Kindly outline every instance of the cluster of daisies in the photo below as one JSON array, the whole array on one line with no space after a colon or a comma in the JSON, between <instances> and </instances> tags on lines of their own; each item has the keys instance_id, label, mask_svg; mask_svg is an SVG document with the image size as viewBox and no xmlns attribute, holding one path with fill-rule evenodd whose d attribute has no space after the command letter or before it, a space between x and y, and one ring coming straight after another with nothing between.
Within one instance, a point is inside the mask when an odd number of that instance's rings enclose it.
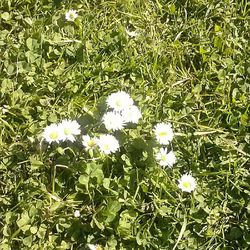
<instances>
[{"instance_id":1,"label":"cluster of daisies","mask_svg":"<svg viewBox=\"0 0 250 250\"><path fill-rule=\"evenodd\" d=\"M122 91L119 91L108 96L107 101L107 105L109 109L109 111L105 114L104 115L102 120L107 130L114 131L123 129L127 124L132 123L136 124L142 116L140 111L137 106L134 105L134 102L130 95Z\"/></svg>"},{"instance_id":2,"label":"cluster of daisies","mask_svg":"<svg viewBox=\"0 0 250 250\"><path fill-rule=\"evenodd\" d=\"M43 135L43 139L50 143L56 142L57 143L65 141L69 141L73 142L76 140L76 136L81 134L80 126L78 122L74 120L63 120L61 123L57 124L52 124L48 126L44 129ZM96 148L96 146L99 146L100 151L105 154L109 154L115 152L119 149L119 142L113 135L105 134L97 138L96 137L92 138L91 139L89 135L83 135L82 137L83 141L82 142L86 149L87 150Z\"/></svg>"},{"instance_id":3,"label":"cluster of daisies","mask_svg":"<svg viewBox=\"0 0 250 250\"><path fill-rule=\"evenodd\" d=\"M126 93L122 91L120 91L110 95L107 99L107 104L109 111L103 116L102 121L105 126L107 130L112 131L123 129L128 123L137 123L142 116L140 110L135 106L132 98ZM81 134L80 126L77 121L73 120L64 120L58 124L51 124L45 128L43 134L43 138L49 143L56 142L69 141L73 142L76 140L76 136ZM94 149L98 147L100 151L105 154L115 153L119 148L119 142L113 135L109 134L103 134L98 137L91 137L88 135L82 135L82 143L86 150Z\"/></svg>"},{"instance_id":4,"label":"cluster of daisies","mask_svg":"<svg viewBox=\"0 0 250 250\"><path fill-rule=\"evenodd\" d=\"M49 143L55 142L59 143L61 141L68 141L66 140L73 142L76 140L75 136L80 134L81 133L80 126L77 122L78 121L64 120L61 123L57 124L52 124L48 126L44 129L43 136L44 139Z\"/></svg>"},{"instance_id":5,"label":"cluster of daisies","mask_svg":"<svg viewBox=\"0 0 250 250\"><path fill-rule=\"evenodd\" d=\"M137 124L142 116L141 112L134 102L130 95L123 91L119 91L108 96L106 102L108 110L102 117L102 122L108 131L111 132L124 129L126 125L132 123ZM161 145L160 148L156 149L156 159L160 166L165 167L172 167L176 162L176 157L172 149L168 150L174 137L174 133L171 124L167 123L158 123L154 128L154 135L159 145ZM81 134L80 124L74 120L64 120L58 124L51 124L44 129L43 138L49 143L55 142L57 143L65 141L75 142L77 136ZM102 153L107 155L113 153L119 150L119 141L111 134L102 134L98 137L91 137L88 135L82 135L82 143L86 151L98 149ZM194 190L196 186L195 178L188 174L184 174L179 181L178 185L181 190L186 192L190 192Z\"/></svg>"}]
</instances>

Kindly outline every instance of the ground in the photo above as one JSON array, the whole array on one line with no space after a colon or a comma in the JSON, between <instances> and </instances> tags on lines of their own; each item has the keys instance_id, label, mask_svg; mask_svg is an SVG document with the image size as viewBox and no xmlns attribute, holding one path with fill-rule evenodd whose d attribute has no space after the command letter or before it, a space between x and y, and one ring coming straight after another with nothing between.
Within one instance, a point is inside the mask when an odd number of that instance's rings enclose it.
<instances>
[{"instance_id":1,"label":"ground","mask_svg":"<svg viewBox=\"0 0 250 250\"><path fill-rule=\"evenodd\" d=\"M250 249L249 161L250 157L249 114L250 99L249 2L244 0L171 0L116 0L112 1L98 0L2 0L0 4L0 156L0 249L88 249L87 244L96 244L105 249ZM120 150L107 156L85 150L79 134L75 142L49 143L43 139L43 128L64 119L76 120L81 126L81 135L111 133L119 140ZM107 109L106 97L118 91L123 91L129 94L142 113L139 123L132 125L119 132L107 131L100 120ZM167 147L175 152L177 162L171 167L161 167L155 158L156 152L160 146L154 136L154 128L157 123L171 123L174 133L174 139ZM193 192L183 192L178 186L178 181L183 174L191 174L198 184ZM75 20L67 20L64 15L70 10L75 10L78 15Z\"/></svg>"}]
</instances>

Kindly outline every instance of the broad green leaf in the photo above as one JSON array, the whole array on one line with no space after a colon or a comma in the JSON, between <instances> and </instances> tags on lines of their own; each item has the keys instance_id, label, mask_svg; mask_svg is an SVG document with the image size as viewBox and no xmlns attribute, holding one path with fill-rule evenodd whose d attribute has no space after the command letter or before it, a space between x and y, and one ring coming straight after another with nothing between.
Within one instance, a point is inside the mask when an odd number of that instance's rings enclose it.
<instances>
[{"instance_id":1,"label":"broad green leaf","mask_svg":"<svg viewBox=\"0 0 250 250\"><path fill-rule=\"evenodd\" d=\"M1 14L1 18L7 21L8 20L10 20L10 14L7 12L5 12Z\"/></svg>"},{"instance_id":2,"label":"broad green leaf","mask_svg":"<svg viewBox=\"0 0 250 250\"><path fill-rule=\"evenodd\" d=\"M109 189L110 183L110 179L108 178L104 178L103 181L103 187L107 189Z\"/></svg>"},{"instance_id":3,"label":"broad green leaf","mask_svg":"<svg viewBox=\"0 0 250 250\"><path fill-rule=\"evenodd\" d=\"M36 39L34 39L30 37L30 39L29 37L26 41L26 44L28 48L28 49L32 51L32 50L36 50L39 46L39 45Z\"/></svg>"},{"instance_id":4,"label":"broad green leaf","mask_svg":"<svg viewBox=\"0 0 250 250\"><path fill-rule=\"evenodd\" d=\"M37 226L32 226L30 227L30 231L32 234L36 234L38 230Z\"/></svg>"},{"instance_id":5,"label":"broad green leaf","mask_svg":"<svg viewBox=\"0 0 250 250\"><path fill-rule=\"evenodd\" d=\"M21 217L17 222L18 227L20 228L30 223L30 219L27 213L23 213Z\"/></svg>"},{"instance_id":6,"label":"broad green leaf","mask_svg":"<svg viewBox=\"0 0 250 250\"><path fill-rule=\"evenodd\" d=\"M81 175L79 178L79 183L84 185L87 186L88 186L89 180L89 176L85 175Z\"/></svg>"},{"instance_id":7,"label":"broad green leaf","mask_svg":"<svg viewBox=\"0 0 250 250\"><path fill-rule=\"evenodd\" d=\"M32 237L33 239L32 235L29 236L23 239L23 244L26 246L31 247L32 243Z\"/></svg>"}]
</instances>

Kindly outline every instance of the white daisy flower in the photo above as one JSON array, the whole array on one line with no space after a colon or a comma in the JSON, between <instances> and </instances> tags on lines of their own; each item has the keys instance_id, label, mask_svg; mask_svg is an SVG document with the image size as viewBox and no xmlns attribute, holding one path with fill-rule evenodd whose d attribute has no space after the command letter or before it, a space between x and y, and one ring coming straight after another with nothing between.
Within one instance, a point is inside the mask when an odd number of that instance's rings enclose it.
<instances>
[{"instance_id":1,"label":"white daisy flower","mask_svg":"<svg viewBox=\"0 0 250 250\"><path fill-rule=\"evenodd\" d=\"M43 136L43 137L47 142L51 143L54 142L58 142L57 143L61 140L63 140L63 135L58 125L56 124L52 124L48 126L44 129Z\"/></svg>"},{"instance_id":2,"label":"white daisy flower","mask_svg":"<svg viewBox=\"0 0 250 250\"><path fill-rule=\"evenodd\" d=\"M82 136L83 142L82 140L83 146L85 146L86 151L87 150L95 148L97 145L97 139L95 136L94 138L90 138L90 136L88 135L84 135Z\"/></svg>"},{"instance_id":3,"label":"white daisy flower","mask_svg":"<svg viewBox=\"0 0 250 250\"><path fill-rule=\"evenodd\" d=\"M158 142L163 145L168 145L172 140L174 135L171 124L167 123L160 123L156 125L154 129L155 135Z\"/></svg>"},{"instance_id":4,"label":"white daisy flower","mask_svg":"<svg viewBox=\"0 0 250 250\"><path fill-rule=\"evenodd\" d=\"M127 29L126 28L126 33L129 35L127 36L134 37L138 36L138 33L135 31L130 31Z\"/></svg>"},{"instance_id":5,"label":"white daisy flower","mask_svg":"<svg viewBox=\"0 0 250 250\"><path fill-rule=\"evenodd\" d=\"M88 244L89 249L92 250L102 250L102 247L100 245Z\"/></svg>"},{"instance_id":6,"label":"white daisy flower","mask_svg":"<svg viewBox=\"0 0 250 250\"><path fill-rule=\"evenodd\" d=\"M133 100L128 94L123 91L118 91L120 92L112 93L112 94L108 96L107 101L107 105L111 108L115 110L113 111L120 111L124 110L130 106L134 105L133 104Z\"/></svg>"},{"instance_id":7,"label":"white daisy flower","mask_svg":"<svg viewBox=\"0 0 250 250\"><path fill-rule=\"evenodd\" d=\"M159 162L160 165L164 167L166 166L171 167L176 163L176 159L175 155L173 151L171 151L168 153L167 154L167 149L162 148L161 147L159 151L156 155L156 158Z\"/></svg>"},{"instance_id":8,"label":"white daisy flower","mask_svg":"<svg viewBox=\"0 0 250 250\"><path fill-rule=\"evenodd\" d=\"M59 128L62 132L64 136L64 140L68 140L72 142L76 141L75 140L75 135L79 135L81 133L80 126L77 122L78 121L72 120L74 121L68 120L64 120L58 125L59 127Z\"/></svg>"},{"instance_id":9,"label":"white daisy flower","mask_svg":"<svg viewBox=\"0 0 250 250\"><path fill-rule=\"evenodd\" d=\"M108 154L116 152L119 148L119 143L117 139L112 135L105 134L107 135L101 135L97 141L97 145L99 146L100 151L104 153L104 154Z\"/></svg>"},{"instance_id":10,"label":"white daisy flower","mask_svg":"<svg viewBox=\"0 0 250 250\"><path fill-rule=\"evenodd\" d=\"M88 244L89 249L92 250L96 250L97 248L97 246L93 244Z\"/></svg>"},{"instance_id":11,"label":"white daisy flower","mask_svg":"<svg viewBox=\"0 0 250 250\"><path fill-rule=\"evenodd\" d=\"M115 112L107 112L103 117L103 119L102 120L107 130L119 130L123 129L125 124L124 125L124 120L122 116L119 113Z\"/></svg>"},{"instance_id":12,"label":"white daisy flower","mask_svg":"<svg viewBox=\"0 0 250 250\"><path fill-rule=\"evenodd\" d=\"M131 106L126 109L122 111L122 116L125 122L138 123L139 119L143 116L142 115L139 109L134 105Z\"/></svg>"},{"instance_id":13,"label":"white daisy flower","mask_svg":"<svg viewBox=\"0 0 250 250\"><path fill-rule=\"evenodd\" d=\"M80 218L80 212L81 211L78 210L74 211L74 217L78 218L79 216Z\"/></svg>"},{"instance_id":14,"label":"white daisy flower","mask_svg":"<svg viewBox=\"0 0 250 250\"><path fill-rule=\"evenodd\" d=\"M68 21L74 22L74 21L78 16L77 11L75 10L69 10L69 11L65 13L65 19Z\"/></svg>"},{"instance_id":15,"label":"white daisy flower","mask_svg":"<svg viewBox=\"0 0 250 250\"><path fill-rule=\"evenodd\" d=\"M194 178L190 175L186 174L184 174L179 181L178 187L183 191L185 192L189 192L189 193L195 189L196 187L196 182Z\"/></svg>"}]
</instances>

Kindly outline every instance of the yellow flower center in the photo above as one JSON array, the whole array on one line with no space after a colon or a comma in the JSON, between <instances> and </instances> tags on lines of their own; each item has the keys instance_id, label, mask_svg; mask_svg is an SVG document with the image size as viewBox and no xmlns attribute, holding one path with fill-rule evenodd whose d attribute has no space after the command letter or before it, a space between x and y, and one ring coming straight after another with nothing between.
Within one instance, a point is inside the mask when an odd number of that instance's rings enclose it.
<instances>
[{"instance_id":1,"label":"yellow flower center","mask_svg":"<svg viewBox=\"0 0 250 250\"><path fill-rule=\"evenodd\" d=\"M187 182L183 182L183 187L187 188L187 189L191 187L191 186L190 182L186 181Z\"/></svg>"},{"instance_id":2,"label":"yellow flower center","mask_svg":"<svg viewBox=\"0 0 250 250\"><path fill-rule=\"evenodd\" d=\"M109 145L107 144L104 145L104 150L109 150Z\"/></svg>"},{"instance_id":3,"label":"yellow flower center","mask_svg":"<svg viewBox=\"0 0 250 250\"><path fill-rule=\"evenodd\" d=\"M58 138L58 134L55 130L54 132L51 132L50 135L49 135L52 140L56 140Z\"/></svg>"},{"instance_id":4,"label":"yellow flower center","mask_svg":"<svg viewBox=\"0 0 250 250\"><path fill-rule=\"evenodd\" d=\"M121 106L121 101L120 100L116 100L115 104L119 107Z\"/></svg>"},{"instance_id":5,"label":"yellow flower center","mask_svg":"<svg viewBox=\"0 0 250 250\"><path fill-rule=\"evenodd\" d=\"M71 19L74 19L75 18L75 14L74 13L70 13L70 15L69 15Z\"/></svg>"},{"instance_id":6,"label":"yellow flower center","mask_svg":"<svg viewBox=\"0 0 250 250\"><path fill-rule=\"evenodd\" d=\"M71 134L70 129L66 128L64 130L64 134L67 135Z\"/></svg>"},{"instance_id":7,"label":"yellow flower center","mask_svg":"<svg viewBox=\"0 0 250 250\"><path fill-rule=\"evenodd\" d=\"M159 132L159 135L160 137L167 136L167 132Z\"/></svg>"},{"instance_id":8,"label":"yellow flower center","mask_svg":"<svg viewBox=\"0 0 250 250\"><path fill-rule=\"evenodd\" d=\"M167 159L166 155L162 155L161 158L162 161L166 161Z\"/></svg>"},{"instance_id":9,"label":"yellow flower center","mask_svg":"<svg viewBox=\"0 0 250 250\"><path fill-rule=\"evenodd\" d=\"M94 140L90 140L88 143L89 148L90 147L94 147L96 144Z\"/></svg>"}]
</instances>

